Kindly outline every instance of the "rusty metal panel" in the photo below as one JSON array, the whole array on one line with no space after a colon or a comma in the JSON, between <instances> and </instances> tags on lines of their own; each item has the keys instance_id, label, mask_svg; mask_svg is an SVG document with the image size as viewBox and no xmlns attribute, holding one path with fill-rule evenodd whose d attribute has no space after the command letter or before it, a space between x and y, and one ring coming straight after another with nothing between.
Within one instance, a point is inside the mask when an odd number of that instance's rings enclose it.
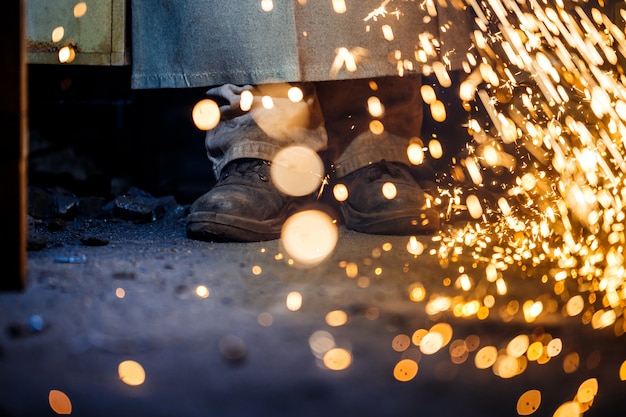
<instances>
[{"instance_id":1,"label":"rusty metal panel","mask_svg":"<svg viewBox=\"0 0 626 417\"><path fill-rule=\"evenodd\" d=\"M79 1L75 0L28 0L26 12L28 63L91 65L127 65L125 30L126 0ZM63 47L71 48L71 57L66 61L59 53ZM82 6L84 14L78 13Z\"/></svg>"}]
</instances>

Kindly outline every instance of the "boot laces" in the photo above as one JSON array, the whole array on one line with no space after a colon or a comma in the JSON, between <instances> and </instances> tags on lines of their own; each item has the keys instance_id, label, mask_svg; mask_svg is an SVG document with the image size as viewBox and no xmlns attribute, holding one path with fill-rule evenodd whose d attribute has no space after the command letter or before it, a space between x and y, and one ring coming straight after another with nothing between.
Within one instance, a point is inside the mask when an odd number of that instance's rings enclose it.
<instances>
[{"instance_id":1,"label":"boot laces","mask_svg":"<svg viewBox=\"0 0 626 417\"><path fill-rule=\"evenodd\" d=\"M242 159L231 162L227 165L221 173L219 181L222 181L231 176L235 175L239 176L254 175L264 182L268 182L269 178L267 170L270 165L269 161L258 159Z\"/></svg>"},{"instance_id":2,"label":"boot laces","mask_svg":"<svg viewBox=\"0 0 626 417\"><path fill-rule=\"evenodd\" d=\"M394 164L383 160L379 162L368 166L367 171L367 178L369 182L375 181L381 178L385 175L398 179L405 177L404 173L401 168Z\"/></svg>"}]
</instances>

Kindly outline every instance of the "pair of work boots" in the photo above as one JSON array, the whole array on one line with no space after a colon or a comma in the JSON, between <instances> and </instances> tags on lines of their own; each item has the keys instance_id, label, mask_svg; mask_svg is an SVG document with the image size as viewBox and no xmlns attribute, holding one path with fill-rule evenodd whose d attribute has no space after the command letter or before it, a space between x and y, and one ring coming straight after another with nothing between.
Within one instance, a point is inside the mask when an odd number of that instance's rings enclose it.
<instances>
[{"instance_id":1,"label":"pair of work boots","mask_svg":"<svg viewBox=\"0 0 626 417\"><path fill-rule=\"evenodd\" d=\"M270 162L257 159L240 159L231 162L224 168L215 186L192 204L187 220L187 234L189 238L206 241L239 241L244 242L272 240L280 237L282 227L287 218L303 207L302 203L303 197L296 198L283 194L273 185L270 173ZM439 228L439 215L430 205L426 195L404 164L381 161L362 168L347 175L338 180L348 188L348 198L338 203L343 223L347 229L365 233L393 235L430 234ZM382 193L383 186L391 189L393 193Z\"/></svg>"}]
</instances>

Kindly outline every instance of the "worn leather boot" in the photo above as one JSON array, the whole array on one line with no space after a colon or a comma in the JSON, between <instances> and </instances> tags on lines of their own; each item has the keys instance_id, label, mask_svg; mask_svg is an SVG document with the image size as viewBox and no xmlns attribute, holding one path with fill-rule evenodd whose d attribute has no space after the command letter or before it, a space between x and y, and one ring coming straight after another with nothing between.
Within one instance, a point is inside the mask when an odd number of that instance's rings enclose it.
<instances>
[{"instance_id":1,"label":"worn leather boot","mask_svg":"<svg viewBox=\"0 0 626 417\"><path fill-rule=\"evenodd\" d=\"M345 225L348 229L371 234L402 235L431 234L438 230L440 225L439 212L430 207L425 191L418 184L411 174L407 166L401 163L392 163L384 161L380 161L357 170L341 178L338 182L345 184L348 190L348 199L340 203L340 208Z\"/></svg>"},{"instance_id":2,"label":"worn leather boot","mask_svg":"<svg viewBox=\"0 0 626 417\"><path fill-rule=\"evenodd\" d=\"M240 159L231 162L224 168L215 186L192 204L187 220L186 230L189 238L206 241L240 241L245 242L273 240L279 237L282 226L288 216L290 205L295 198L285 195L275 188L270 178L270 162L258 159Z\"/></svg>"}]
</instances>

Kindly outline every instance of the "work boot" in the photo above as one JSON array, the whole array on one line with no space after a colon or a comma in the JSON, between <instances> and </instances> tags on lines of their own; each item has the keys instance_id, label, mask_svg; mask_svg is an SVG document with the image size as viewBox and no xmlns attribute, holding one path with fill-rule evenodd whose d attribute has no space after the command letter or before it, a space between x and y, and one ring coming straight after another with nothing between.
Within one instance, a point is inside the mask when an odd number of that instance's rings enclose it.
<instances>
[{"instance_id":1,"label":"work boot","mask_svg":"<svg viewBox=\"0 0 626 417\"><path fill-rule=\"evenodd\" d=\"M429 202L425 192L418 184L405 164L380 161L357 170L339 179L348 189L348 198L339 204L345 226L352 230L372 234L399 235L430 234L439 229L439 215L437 211L429 206Z\"/></svg>"},{"instance_id":2,"label":"work boot","mask_svg":"<svg viewBox=\"0 0 626 417\"><path fill-rule=\"evenodd\" d=\"M288 210L293 198L285 195L275 188L270 178L270 162L258 159L239 159L229 163L223 170L215 186L192 204L187 220L187 234L189 238L206 241L264 241L278 238L283 224L288 216Z\"/></svg>"}]
</instances>

